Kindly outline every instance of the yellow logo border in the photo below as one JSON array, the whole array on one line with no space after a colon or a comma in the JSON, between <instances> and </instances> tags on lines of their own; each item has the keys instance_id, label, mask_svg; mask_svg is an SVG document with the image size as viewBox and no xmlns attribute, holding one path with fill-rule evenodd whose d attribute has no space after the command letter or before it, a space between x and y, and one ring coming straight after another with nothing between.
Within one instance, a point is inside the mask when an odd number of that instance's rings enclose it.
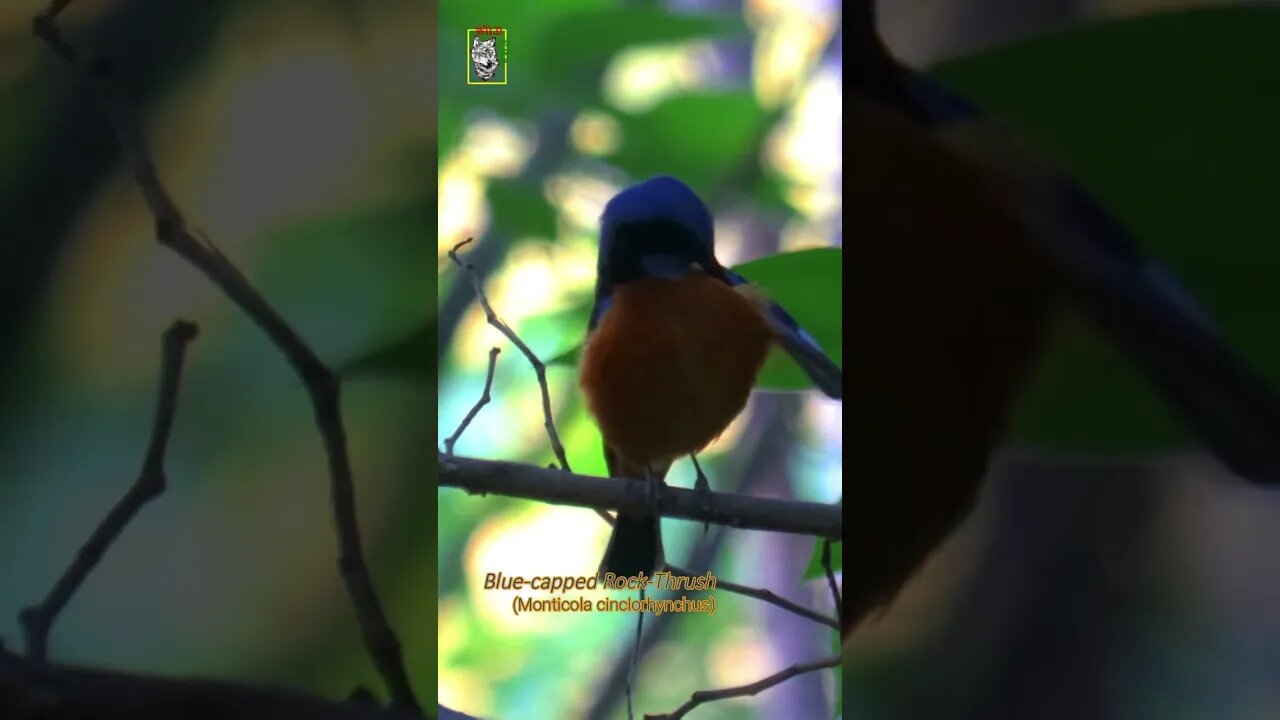
<instances>
[{"instance_id":1,"label":"yellow logo border","mask_svg":"<svg viewBox=\"0 0 1280 720\"><path fill-rule=\"evenodd\" d=\"M503 46L502 61L504 78L501 82L487 81L471 81L471 61L470 51L473 34L478 34L478 28L467 28L466 33L465 49L467 53L465 65L466 75L466 81L468 85L477 85L500 86L507 85L509 80L509 68L507 46L508 41L506 28L502 28Z\"/></svg>"}]
</instances>

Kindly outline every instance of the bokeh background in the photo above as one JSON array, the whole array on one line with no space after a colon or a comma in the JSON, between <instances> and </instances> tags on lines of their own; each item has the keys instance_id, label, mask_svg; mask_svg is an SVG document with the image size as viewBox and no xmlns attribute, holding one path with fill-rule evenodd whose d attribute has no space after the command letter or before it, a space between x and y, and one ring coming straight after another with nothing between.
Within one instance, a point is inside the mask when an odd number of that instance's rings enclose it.
<instances>
[{"instance_id":1,"label":"bokeh background","mask_svg":"<svg viewBox=\"0 0 1280 720\"><path fill-rule=\"evenodd\" d=\"M282 684L342 699L359 683L383 694L358 637L354 615L338 573L324 456L300 382L266 338L205 278L155 242L150 219L87 85L30 34L30 21L45 3L23 0L0 4L0 527L0 634L9 648L21 647L17 612L40 599L140 468L155 400L161 333L176 316L199 322L202 334L190 348L167 463L169 490L140 513L69 605L52 636L52 659L120 669ZM422 326L435 292L430 268L435 157L435 7L419 0L377 2L114 0L74 3L62 21L72 44L113 54L165 182L193 225L206 232L327 361L338 367ZM424 369L418 379L357 376L344 389L345 417L369 562L423 702L434 698L434 495L424 440L433 432L434 376Z\"/></svg>"},{"instance_id":2,"label":"bokeh background","mask_svg":"<svg viewBox=\"0 0 1280 720\"><path fill-rule=\"evenodd\" d=\"M890 612L857 633L846 656L845 715L862 718L1274 718L1280 711L1280 583L1271 549L1280 537L1280 499L1274 491L1244 486L1195 449L1148 383L1077 318L1064 314L1051 352L1017 411L1010 446L994 465L977 511L907 587ZM1226 336L1273 385L1280 387L1280 344L1275 333L1278 209L1273 197L1280 98L1271 80L1280 64L1280 12L1273 3L1137 2L1126 0L1003 1L885 0L879 4L882 35L897 55L934 73L1023 132L1053 161L1071 172L1118 214L1148 252L1165 261L1218 320Z\"/></svg>"},{"instance_id":3,"label":"bokeh background","mask_svg":"<svg viewBox=\"0 0 1280 720\"><path fill-rule=\"evenodd\" d=\"M754 267L785 292L787 305L839 359L841 204L841 5L837 2L618 2L610 0L558 0L551 2L443 2L440 15L439 434L447 437L482 392L490 346L502 347L489 403L456 446L459 455L545 464L553 459L543 426L538 387L528 363L486 323L469 287L445 256L461 239L477 239L465 252L482 276L495 309L550 366L547 375L558 425L574 471L605 474L599 435L576 390L575 350L585 331L594 280L598 217L605 202L623 186L661 172L683 178L709 203L717 219L717 256L728 266L786 253L793 265ZM441 704L487 718L626 718L622 689L635 630L635 616L604 613L513 615L510 593L482 590L485 573L593 575L610 530L592 511L439 490L439 691ZM670 712L697 690L752 682L791 664L832 655L834 632L755 601L717 590L717 614L649 617L635 688L636 714ZM701 458L714 488L832 503L840 496L841 406L812 392L757 393L746 411ZM725 579L760 586L830 614L833 606L824 584L803 579L814 549L813 539L713 529L705 537L699 524L667 520L664 531L668 561L688 567L708 567ZM704 718L830 718L835 706L838 673L828 670L798 678L758 697L712 703L694 712ZM507 86L466 85L466 29L485 25L507 28L510 64ZM695 474L688 460L675 464L667 481L689 487ZM775 364L766 383L773 387L795 386L795 376Z\"/></svg>"}]
</instances>

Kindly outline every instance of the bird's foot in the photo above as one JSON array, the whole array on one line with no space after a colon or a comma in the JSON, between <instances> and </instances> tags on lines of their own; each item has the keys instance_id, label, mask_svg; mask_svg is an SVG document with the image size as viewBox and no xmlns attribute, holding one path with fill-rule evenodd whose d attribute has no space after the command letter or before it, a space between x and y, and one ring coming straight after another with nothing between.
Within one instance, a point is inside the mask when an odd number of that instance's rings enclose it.
<instances>
[{"instance_id":1,"label":"bird's foot","mask_svg":"<svg viewBox=\"0 0 1280 720\"><path fill-rule=\"evenodd\" d=\"M651 471L647 471L645 479L646 485L647 502L651 511L654 516L661 516L661 499L663 480Z\"/></svg>"}]
</instances>

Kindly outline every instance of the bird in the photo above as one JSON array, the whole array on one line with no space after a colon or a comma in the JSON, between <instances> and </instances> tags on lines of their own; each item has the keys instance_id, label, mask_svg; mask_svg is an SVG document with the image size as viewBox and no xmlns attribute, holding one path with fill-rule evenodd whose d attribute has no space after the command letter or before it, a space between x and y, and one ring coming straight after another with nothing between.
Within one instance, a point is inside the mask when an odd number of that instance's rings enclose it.
<instances>
[{"instance_id":1,"label":"bird","mask_svg":"<svg viewBox=\"0 0 1280 720\"><path fill-rule=\"evenodd\" d=\"M724 431L744 407L772 346L784 348L823 394L836 399L843 397L843 372L790 314L740 275L722 266L715 257L713 216L707 206L688 185L671 176L658 175L625 188L606 203L601 216L594 300L580 361L579 384L589 410L600 429L609 476L644 481L651 501L645 511L619 511L598 574L631 577L657 569L664 561L656 499L672 462L686 455L694 457ZM700 470L694 487L710 500L709 485Z\"/></svg>"},{"instance_id":2,"label":"bird","mask_svg":"<svg viewBox=\"0 0 1280 720\"><path fill-rule=\"evenodd\" d=\"M845 279L852 312L852 424L847 426L855 464L843 487L853 549L843 572L841 631L847 644L855 626L885 610L930 554L971 513L992 453L1004 438L1012 412L1045 349L1053 321L1064 308L1084 315L1143 372L1194 436L1234 474L1249 482L1271 486L1280 483L1280 397L1231 347L1214 320L1167 268L1145 255L1120 221L1075 181L1040 158L1011 132L959 95L895 60L876 34L871 0L854 0L851 101L845 132L849 161L845 206L854 239Z\"/></svg>"}]
</instances>

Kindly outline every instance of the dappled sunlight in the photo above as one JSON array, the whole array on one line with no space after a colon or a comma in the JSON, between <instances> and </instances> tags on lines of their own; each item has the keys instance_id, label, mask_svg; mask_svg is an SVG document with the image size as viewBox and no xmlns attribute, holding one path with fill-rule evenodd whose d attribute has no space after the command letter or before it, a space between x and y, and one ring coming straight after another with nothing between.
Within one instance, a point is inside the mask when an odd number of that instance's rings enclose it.
<instances>
[{"instance_id":1,"label":"dappled sunlight","mask_svg":"<svg viewBox=\"0 0 1280 720\"><path fill-rule=\"evenodd\" d=\"M469 124L459 147L463 162L478 175L489 177L514 177L520 173L535 150L537 141L536 133L529 123L508 121L494 117L483 117Z\"/></svg>"},{"instance_id":2,"label":"dappled sunlight","mask_svg":"<svg viewBox=\"0 0 1280 720\"><path fill-rule=\"evenodd\" d=\"M589 231L594 238L598 229L599 219L608 200L622 188L620 184L611 182L595 174L579 171L555 174L546 180L546 196L551 203L556 206L561 216L570 229Z\"/></svg>"},{"instance_id":3,"label":"dappled sunlight","mask_svg":"<svg viewBox=\"0 0 1280 720\"><path fill-rule=\"evenodd\" d=\"M578 114L570 128L570 139L576 149L586 155L599 156L607 156L617 151L623 141L621 126L615 117L603 111L587 109Z\"/></svg>"},{"instance_id":4,"label":"dappled sunlight","mask_svg":"<svg viewBox=\"0 0 1280 720\"><path fill-rule=\"evenodd\" d=\"M579 508L552 506L526 507L485 520L475 531L464 552L464 565L470 579L465 585L471 605L484 620L501 632L513 635L537 634L560 631L571 615L546 612L515 614L512 609L513 597L518 596L545 599L561 596L547 591L482 589L486 574L500 572L507 576L588 576L593 574L607 538L608 528L593 512Z\"/></svg>"},{"instance_id":5,"label":"dappled sunlight","mask_svg":"<svg viewBox=\"0 0 1280 720\"><path fill-rule=\"evenodd\" d=\"M837 228L830 222L823 221L815 222L806 221L802 218L795 218L787 222L781 230L779 249L784 252L789 252L815 248L830 247Z\"/></svg>"},{"instance_id":6,"label":"dappled sunlight","mask_svg":"<svg viewBox=\"0 0 1280 720\"><path fill-rule=\"evenodd\" d=\"M838 209L841 202L839 185L831 182L832 178L838 178L841 172L842 93L840 73L824 70L818 72L811 82L807 83L784 122L771 137L766 147L768 162L794 184L787 194L787 201L809 218L826 216Z\"/></svg>"},{"instance_id":7,"label":"dappled sunlight","mask_svg":"<svg viewBox=\"0 0 1280 720\"><path fill-rule=\"evenodd\" d=\"M455 657L465 652L469 645L466 629L468 625L464 618L466 610L461 598L441 595L438 600L438 646L437 683L440 703L448 707L466 709L470 712L485 715L493 712L493 685L487 672L474 666L455 662Z\"/></svg>"},{"instance_id":8,"label":"dappled sunlight","mask_svg":"<svg viewBox=\"0 0 1280 720\"><path fill-rule=\"evenodd\" d=\"M711 649L707 664L713 687L737 686L753 682L776 671L776 663L769 648L767 636L759 628L747 626L727 629Z\"/></svg>"},{"instance_id":9,"label":"dappled sunlight","mask_svg":"<svg viewBox=\"0 0 1280 720\"><path fill-rule=\"evenodd\" d=\"M462 139L450 154L440 162L438 178L438 254L442 258L460 242L470 237L479 240L487 229L493 215L485 194L485 179L514 177L520 173L536 148L536 134L528 123L515 123L488 115L474 120L468 125Z\"/></svg>"},{"instance_id":10,"label":"dappled sunlight","mask_svg":"<svg viewBox=\"0 0 1280 720\"><path fill-rule=\"evenodd\" d=\"M557 283L557 272L545 245L538 243L526 243L512 248L507 262L502 272L490 280L488 294L495 307L503 307L502 316L508 324L517 325L523 318L545 312L562 304L562 292Z\"/></svg>"},{"instance_id":11,"label":"dappled sunlight","mask_svg":"<svg viewBox=\"0 0 1280 720\"><path fill-rule=\"evenodd\" d=\"M513 328L518 328L523 320L569 306L570 292L580 289L562 282L558 259L567 260L573 274L580 278L585 274L582 268L586 248L581 244L551 252L548 246L537 242L512 247L508 260L487 284L486 294L494 310L503 321ZM451 351L462 367L473 369L486 366L488 349L495 345L511 351L516 360L524 361L502 333L489 324L480 305L475 303L465 314L459 326ZM523 336L536 353L548 344Z\"/></svg>"},{"instance_id":12,"label":"dappled sunlight","mask_svg":"<svg viewBox=\"0 0 1280 720\"><path fill-rule=\"evenodd\" d=\"M822 20L804 18L785 17L777 21L767 24L757 36L756 53L757 72L754 78L755 90L762 107L774 108L790 99L798 84L818 59L819 54L835 29L835 17Z\"/></svg>"},{"instance_id":13,"label":"dappled sunlight","mask_svg":"<svg viewBox=\"0 0 1280 720\"><path fill-rule=\"evenodd\" d=\"M595 238L584 234L561 238L548 248L554 268L565 297L572 297L594 288L598 245Z\"/></svg>"},{"instance_id":14,"label":"dappled sunlight","mask_svg":"<svg viewBox=\"0 0 1280 720\"><path fill-rule=\"evenodd\" d=\"M439 171L438 208L438 253L442 258L460 242L469 237L479 238L489 223L489 211L485 200L484 185L473 165L463 153L456 153L441 163Z\"/></svg>"},{"instance_id":15,"label":"dappled sunlight","mask_svg":"<svg viewBox=\"0 0 1280 720\"><path fill-rule=\"evenodd\" d=\"M648 110L663 100L678 93L700 88L705 76L700 63L705 46L699 42L674 45L627 48L619 52L608 65L604 76L603 96L610 105L625 112L636 113Z\"/></svg>"}]
</instances>

